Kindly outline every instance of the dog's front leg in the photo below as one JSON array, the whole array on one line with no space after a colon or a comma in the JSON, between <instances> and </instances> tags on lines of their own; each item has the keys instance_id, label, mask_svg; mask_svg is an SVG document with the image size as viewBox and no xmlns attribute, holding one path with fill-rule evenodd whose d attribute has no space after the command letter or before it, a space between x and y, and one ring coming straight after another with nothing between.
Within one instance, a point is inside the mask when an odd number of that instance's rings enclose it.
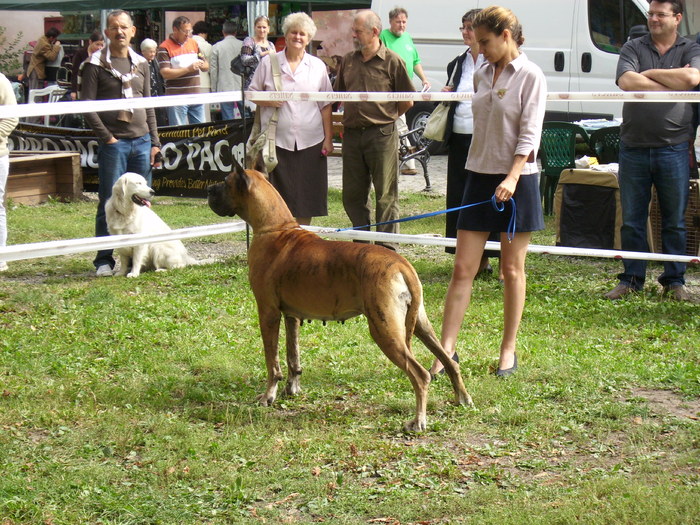
<instances>
[{"instance_id":1,"label":"dog's front leg","mask_svg":"<svg viewBox=\"0 0 700 525\"><path fill-rule=\"evenodd\" d=\"M272 404L276 400L277 386L278 382L283 378L278 357L278 347L280 320L281 313L277 310L271 310L265 313L259 308L259 319L264 348L267 372L268 377L267 382L266 391L257 398L261 405L268 406Z\"/></svg>"},{"instance_id":2,"label":"dog's front leg","mask_svg":"<svg viewBox=\"0 0 700 525\"><path fill-rule=\"evenodd\" d=\"M127 275L128 278L132 278L140 276L141 269L145 261L148 251L148 245L139 245L133 247L132 257L131 261L132 265L131 269Z\"/></svg>"},{"instance_id":3,"label":"dog's front leg","mask_svg":"<svg viewBox=\"0 0 700 525\"><path fill-rule=\"evenodd\" d=\"M285 316L286 338L286 350L288 370L288 378L285 390L286 395L295 395L301 393L300 378L302 371L299 358L298 335L300 324L300 320L294 317Z\"/></svg>"},{"instance_id":4,"label":"dog's front leg","mask_svg":"<svg viewBox=\"0 0 700 525\"><path fill-rule=\"evenodd\" d=\"M130 267L131 260L130 256L123 251L119 251L120 268L116 275L121 276L125 276L129 270L129 265Z\"/></svg>"}]
</instances>

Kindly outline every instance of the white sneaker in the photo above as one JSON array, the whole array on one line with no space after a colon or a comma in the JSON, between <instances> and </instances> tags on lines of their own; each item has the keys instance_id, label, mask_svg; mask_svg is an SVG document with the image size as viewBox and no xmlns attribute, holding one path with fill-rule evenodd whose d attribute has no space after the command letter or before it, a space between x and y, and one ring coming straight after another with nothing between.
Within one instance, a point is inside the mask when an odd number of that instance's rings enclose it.
<instances>
[{"instance_id":1,"label":"white sneaker","mask_svg":"<svg viewBox=\"0 0 700 525\"><path fill-rule=\"evenodd\" d=\"M8 266L6 262L4 261L0 261L0 272L6 271L8 270Z\"/></svg>"},{"instance_id":2,"label":"white sneaker","mask_svg":"<svg viewBox=\"0 0 700 525\"><path fill-rule=\"evenodd\" d=\"M96 276L99 277L104 277L113 276L113 271L109 264L104 264L97 267L96 272Z\"/></svg>"}]
</instances>

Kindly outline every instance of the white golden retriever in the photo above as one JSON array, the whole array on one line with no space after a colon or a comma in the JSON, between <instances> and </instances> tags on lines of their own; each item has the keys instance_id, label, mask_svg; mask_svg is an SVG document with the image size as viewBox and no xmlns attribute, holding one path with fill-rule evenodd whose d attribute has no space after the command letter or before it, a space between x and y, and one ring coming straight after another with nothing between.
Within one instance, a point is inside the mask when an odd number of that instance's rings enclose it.
<instances>
[{"instance_id":1,"label":"white golden retriever","mask_svg":"<svg viewBox=\"0 0 700 525\"><path fill-rule=\"evenodd\" d=\"M120 177L113 186L112 193L105 206L107 226L111 235L143 233L160 233L172 230L151 208L150 200L155 193L148 185L144 177L135 173L127 172ZM123 247L116 250L120 259L120 270L115 274L130 277L138 277L142 270L162 271L200 263L195 259L189 256L185 247L181 241L175 240L128 247Z\"/></svg>"}]
</instances>

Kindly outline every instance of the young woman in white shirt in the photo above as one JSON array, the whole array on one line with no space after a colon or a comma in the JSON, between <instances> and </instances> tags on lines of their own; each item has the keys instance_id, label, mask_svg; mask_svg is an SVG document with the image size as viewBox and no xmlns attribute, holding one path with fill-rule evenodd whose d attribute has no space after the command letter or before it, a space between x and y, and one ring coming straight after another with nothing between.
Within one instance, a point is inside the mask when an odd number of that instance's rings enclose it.
<instances>
[{"instance_id":1,"label":"young woman in white shirt","mask_svg":"<svg viewBox=\"0 0 700 525\"><path fill-rule=\"evenodd\" d=\"M459 215L455 265L446 298L441 340L447 355L454 355L456 342L465 312L470 303L473 281L478 271L485 244L490 232L500 232L501 250L501 264L504 280L504 322L497 376L507 377L517 370L516 338L524 307L526 286L525 259L532 232L543 229L544 225L535 159L539 145L546 100L546 82L542 71L519 50L523 42L522 29L515 15L509 9L493 6L481 11L473 21L476 40L488 64L477 71L474 77L475 94L473 98L474 132L467 162L468 177L462 204L481 202L495 196L496 201L503 204L505 210L498 212L490 203L462 210ZM517 203L515 231L512 239L508 239L508 225L514 207L513 200ZM430 370L434 374L442 368L437 361Z\"/></svg>"}]
</instances>

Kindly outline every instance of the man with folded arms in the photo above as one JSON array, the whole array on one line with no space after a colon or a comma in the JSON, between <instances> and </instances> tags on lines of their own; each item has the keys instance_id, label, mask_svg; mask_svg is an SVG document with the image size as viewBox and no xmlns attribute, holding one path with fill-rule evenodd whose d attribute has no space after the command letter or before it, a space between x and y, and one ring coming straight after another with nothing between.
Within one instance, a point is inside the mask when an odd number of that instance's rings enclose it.
<instances>
[{"instance_id":1,"label":"man with folded arms","mask_svg":"<svg viewBox=\"0 0 700 525\"><path fill-rule=\"evenodd\" d=\"M689 196L689 144L693 136L693 109L691 104L680 102L641 103L637 102L625 102L623 109L623 121L620 135L619 178L623 219L621 234L622 250L648 253L647 224L652 185L656 189L662 221L662 249L665 254L685 255L686 249L686 230L684 218ZM678 35L678 28L683 16L681 1L652 0L649 5L648 20L649 34L628 41L621 49L617 72L617 85L625 91L686 91L694 89L700 82L700 45ZM643 289L646 275L646 261L624 259L624 272L618 275L619 284L604 296L615 301ZM685 286L685 263L664 261L664 271L658 279L663 288L663 294L673 300L688 300L689 296Z\"/></svg>"}]
</instances>

